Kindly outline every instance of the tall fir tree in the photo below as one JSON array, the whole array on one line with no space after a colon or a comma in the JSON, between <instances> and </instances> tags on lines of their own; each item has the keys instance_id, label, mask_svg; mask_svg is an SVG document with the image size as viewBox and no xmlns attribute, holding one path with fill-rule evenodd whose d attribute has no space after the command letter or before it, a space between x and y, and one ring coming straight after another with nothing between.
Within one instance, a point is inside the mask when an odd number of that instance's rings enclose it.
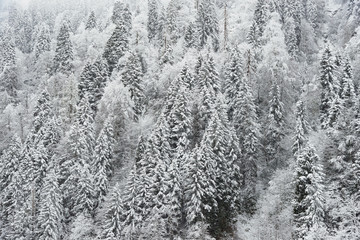
<instances>
[{"instance_id":1,"label":"tall fir tree","mask_svg":"<svg viewBox=\"0 0 360 240\"><path fill-rule=\"evenodd\" d=\"M308 123L306 119L305 112L305 107L304 102L300 100L300 101L297 102L296 107L296 114L295 112L296 118L296 124L295 131L294 142L292 146L292 151L295 156L299 153L301 152L305 145L307 140L306 134L310 133L309 132L309 128Z\"/></svg>"},{"instance_id":2,"label":"tall fir tree","mask_svg":"<svg viewBox=\"0 0 360 240\"><path fill-rule=\"evenodd\" d=\"M124 56L129 47L128 32L127 27L123 24L119 25L117 25L109 40L107 42L104 51L103 56L107 61L109 67L109 71L110 75L118 63L120 58Z\"/></svg>"},{"instance_id":3,"label":"tall fir tree","mask_svg":"<svg viewBox=\"0 0 360 240\"><path fill-rule=\"evenodd\" d=\"M215 3L213 0L205 0L200 2L199 8L197 12L197 16L196 23L198 35L198 43L200 48L205 47L209 41L214 51L218 51L220 46L219 45L219 26Z\"/></svg>"},{"instance_id":4,"label":"tall fir tree","mask_svg":"<svg viewBox=\"0 0 360 240\"><path fill-rule=\"evenodd\" d=\"M158 8L157 1L153 0L148 0L148 19L147 26L148 34L148 38L150 42L153 40L154 40L158 33Z\"/></svg>"},{"instance_id":5,"label":"tall fir tree","mask_svg":"<svg viewBox=\"0 0 360 240\"><path fill-rule=\"evenodd\" d=\"M294 238L303 239L311 229L321 226L323 224L325 215L325 201L323 193L324 188L323 183L323 176L322 169L319 157L315 152L314 147L306 146L297 157L295 183L295 195L294 215L296 227L294 233Z\"/></svg>"},{"instance_id":6,"label":"tall fir tree","mask_svg":"<svg viewBox=\"0 0 360 240\"><path fill-rule=\"evenodd\" d=\"M96 28L97 26L96 18L94 10L93 12L92 10L87 21L85 28L87 30L91 30Z\"/></svg>"},{"instance_id":7,"label":"tall fir tree","mask_svg":"<svg viewBox=\"0 0 360 240\"><path fill-rule=\"evenodd\" d=\"M135 53L131 53L128 58L126 62L123 70L121 74L121 79L124 84L129 90L131 99L133 100L134 105L133 107L135 120L138 120L145 111L145 97L143 83L143 74L141 66L141 62L139 56Z\"/></svg>"},{"instance_id":8,"label":"tall fir tree","mask_svg":"<svg viewBox=\"0 0 360 240\"><path fill-rule=\"evenodd\" d=\"M60 29L59 33L57 37L57 44L55 52L54 63L53 72L56 73L60 72L61 73L68 75L72 72L74 67L73 64L74 56L73 51L73 47L70 38L70 31L69 27L67 23L63 23Z\"/></svg>"},{"instance_id":9,"label":"tall fir tree","mask_svg":"<svg viewBox=\"0 0 360 240\"><path fill-rule=\"evenodd\" d=\"M333 62L332 55L330 48L326 47L320 62L321 69L320 67L320 75L319 79L322 89L321 93L320 116L320 120L322 128L327 128L327 124L329 123L329 111L336 94L336 81L334 71L335 71L335 67Z\"/></svg>"},{"instance_id":10,"label":"tall fir tree","mask_svg":"<svg viewBox=\"0 0 360 240\"><path fill-rule=\"evenodd\" d=\"M50 46L51 42L49 28L46 24L42 24L40 28L39 33L36 40L34 49L36 58L40 58L38 57L45 52L51 51L50 50Z\"/></svg>"}]
</instances>

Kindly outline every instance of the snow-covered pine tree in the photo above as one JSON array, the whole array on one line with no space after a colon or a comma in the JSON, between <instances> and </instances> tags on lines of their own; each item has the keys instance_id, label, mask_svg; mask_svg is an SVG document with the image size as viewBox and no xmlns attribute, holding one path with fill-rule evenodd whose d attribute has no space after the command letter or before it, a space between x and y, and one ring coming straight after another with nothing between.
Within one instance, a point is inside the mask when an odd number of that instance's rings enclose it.
<instances>
[{"instance_id":1,"label":"snow-covered pine tree","mask_svg":"<svg viewBox=\"0 0 360 240\"><path fill-rule=\"evenodd\" d=\"M235 109L239 106L237 104L235 101L237 98L241 84L242 79L244 75L243 70L243 60L238 49L236 48L231 52L231 56L228 64L227 65L225 73L225 94L227 99L227 103L229 108L228 113L228 117L230 121L233 121L233 117Z\"/></svg>"},{"instance_id":2,"label":"snow-covered pine tree","mask_svg":"<svg viewBox=\"0 0 360 240\"><path fill-rule=\"evenodd\" d=\"M121 25L123 20L123 16L124 4L122 2L118 1L117 0L114 4L114 5L111 18L112 22L116 25Z\"/></svg>"},{"instance_id":3,"label":"snow-covered pine tree","mask_svg":"<svg viewBox=\"0 0 360 240\"><path fill-rule=\"evenodd\" d=\"M198 46L201 48L205 47L209 42L215 52L219 50L219 25L214 0L203 0L200 4L197 13L196 23L198 36Z\"/></svg>"},{"instance_id":4,"label":"snow-covered pine tree","mask_svg":"<svg viewBox=\"0 0 360 240\"><path fill-rule=\"evenodd\" d=\"M84 68L80 76L80 81L78 85L78 90L79 88L78 94L81 101L87 94L91 107L95 113L97 110L97 104L102 97L104 92L104 89L107 83L109 77L108 66L104 58L100 57L93 64L87 63Z\"/></svg>"},{"instance_id":5,"label":"snow-covered pine tree","mask_svg":"<svg viewBox=\"0 0 360 240\"><path fill-rule=\"evenodd\" d=\"M121 74L121 79L123 83L128 89L130 93L130 96L134 103L133 107L135 120L137 121L145 111L145 97L142 80L143 74L141 66L141 62L138 54L134 53L130 53L123 70Z\"/></svg>"},{"instance_id":6,"label":"snow-covered pine tree","mask_svg":"<svg viewBox=\"0 0 360 240\"><path fill-rule=\"evenodd\" d=\"M298 42L296 34L296 26L293 18L291 17L290 17L286 19L285 28L285 40L289 54L292 58L297 59L299 53Z\"/></svg>"},{"instance_id":7,"label":"snow-covered pine tree","mask_svg":"<svg viewBox=\"0 0 360 240\"><path fill-rule=\"evenodd\" d=\"M34 49L36 58L40 58L38 57L45 52L50 51L50 45L51 41L50 37L49 28L45 23L43 23L40 28L39 33L36 40Z\"/></svg>"},{"instance_id":8,"label":"snow-covered pine tree","mask_svg":"<svg viewBox=\"0 0 360 240\"><path fill-rule=\"evenodd\" d=\"M223 102L224 100L219 96L220 100L217 101L216 108L206 129L202 140L200 146L203 150L202 162L204 160L204 170L207 175L208 181L214 181L216 190L214 202L209 199L203 199L204 202L211 201L207 203L212 207L208 213L204 213L207 222L210 226L209 232L216 238L223 236L225 232L229 232L233 231L232 224L235 220L237 211L240 205L240 195L241 173L240 167L241 163L240 156L241 155L235 131L231 126L227 119L227 107Z\"/></svg>"},{"instance_id":9,"label":"snow-covered pine tree","mask_svg":"<svg viewBox=\"0 0 360 240\"><path fill-rule=\"evenodd\" d=\"M92 172L94 176L94 184L96 193L96 197L99 202L103 202L104 198L107 193L109 179L111 175L112 177L114 167L113 166L113 147L114 143L113 128L111 122L111 117L106 122L97 139L94 154L92 165Z\"/></svg>"},{"instance_id":10,"label":"snow-covered pine tree","mask_svg":"<svg viewBox=\"0 0 360 240\"><path fill-rule=\"evenodd\" d=\"M188 48L197 48L197 34L195 25L191 21L187 27L186 29L184 39L185 37L185 47Z\"/></svg>"},{"instance_id":11,"label":"snow-covered pine tree","mask_svg":"<svg viewBox=\"0 0 360 240\"><path fill-rule=\"evenodd\" d=\"M64 219L63 214L62 195L58 183L58 173L56 167L50 166L47 172L41 194L41 199L39 209L39 214L37 222L38 226L38 240L45 240L50 239L57 240L62 238L64 229L63 221Z\"/></svg>"},{"instance_id":12,"label":"snow-covered pine tree","mask_svg":"<svg viewBox=\"0 0 360 240\"><path fill-rule=\"evenodd\" d=\"M118 184L113 188L112 193L110 200L110 206L105 216L105 222L102 231L102 235L101 239L108 240L114 240L120 238L123 226L122 226L124 214L124 208L122 199L121 192L119 185Z\"/></svg>"},{"instance_id":13,"label":"snow-covered pine tree","mask_svg":"<svg viewBox=\"0 0 360 240\"><path fill-rule=\"evenodd\" d=\"M148 34L148 38L150 42L153 41L158 34L158 5L156 0L148 0L148 19L147 26Z\"/></svg>"},{"instance_id":14,"label":"snow-covered pine tree","mask_svg":"<svg viewBox=\"0 0 360 240\"><path fill-rule=\"evenodd\" d=\"M283 129L284 125L284 113L283 104L281 100L280 91L278 83L274 80L272 84L270 95L271 97L268 116L268 120L266 128L266 149L268 156L267 161L273 161L274 156L279 152L280 148L280 142L285 134ZM276 158L275 161L275 168L278 163Z\"/></svg>"},{"instance_id":15,"label":"snow-covered pine tree","mask_svg":"<svg viewBox=\"0 0 360 240\"><path fill-rule=\"evenodd\" d=\"M323 193L324 188L323 183L323 174L320 160L313 147L309 146L306 146L297 157L295 183L295 200L294 210L293 210L296 226L293 236L298 239L303 239L311 229L317 228L324 224L325 199Z\"/></svg>"},{"instance_id":16,"label":"snow-covered pine tree","mask_svg":"<svg viewBox=\"0 0 360 240\"><path fill-rule=\"evenodd\" d=\"M320 114L320 121L323 128L327 128L327 124L329 123L329 111L336 94L336 84L337 80L335 79L335 75L334 73L335 67L333 62L332 55L330 48L326 47L321 59L320 66L321 66L320 71L320 75L319 79L322 89L321 95Z\"/></svg>"},{"instance_id":17,"label":"snow-covered pine tree","mask_svg":"<svg viewBox=\"0 0 360 240\"><path fill-rule=\"evenodd\" d=\"M258 28L258 36L261 38L263 34L268 18L268 6L266 1L264 0L258 0L254 14L254 22L256 25L257 30Z\"/></svg>"},{"instance_id":18,"label":"snow-covered pine tree","mask_svg":"<svg viewBox=\"0 0 360 240\"><path fill-rule=\"evenodd\" d=\"M309 128L307 120L306 122L305 107L304 102L300 100L300 101L297 102L296 107L296 114L295 112L296 118L296 124L295 131L294 142L292 146L292 151L295 156L299 153L300 153L304 146L305 146L307 139L306 134L310 133L309 132Z\"/></svg>"},{"instance_id":19,"label":"snow-covered pine tree","mask_svg":"<svg viewBox=\"0 0 360 240\"><path fill-rule=\"evenodd\" d=\"M123 24L117 25L114 31L109 39L106 44L104 51L103 56L107 61L109 68L109 74L110 76L112 72L117 65L120 58L124 56L129 47L128 32L127 28L124 23Z\"/></svg>"},{"instance_id":20,"label":"snow-covered pine tree","mask_svg":"<svg viewBox=\"0 0 360 240\"><path fill-rule=\"evenodd\" d=\"M178 38L179 38L181 33L181 29L179 29L179 25L178 21L179 15L179 2L176 0L170 0L169 4L168 4L166 17L167 23L166 21L167 28L167 32L169 36L171 43L175 44Z\"/></svg>"},{"instance_id":21,"label":"snow-covered pine tree","mask_svg":"<svg viewBox=\"0 0 360 240\"><path fill-rule=\"evenodd\" d=\"M87 30L91 30L96 28L97 26L96 18L94 10L93 12L92 10L87 21L85 28Z\"/></svg>"},{"instance_id":22,"label":"snow-covered pine tree","mask_svg":"<svg viewBox=\"0 0 360 240\"><path fill-rule=\"evenodd\" d=\"M358 100L356 94L353 79L352 67L348 58L346 58L344 64L343 75L342 80L340 83L340 87L339 92L340 96L343 101L343 107L346 109L351 110L356 104Z\"/></svg>"},{"instance_id":23,"label":"snow-covered pine tree","mask_svg":"<svg viewBox=\"0 0 360 240\"><path fill-rule=\"evenodd\" d=\"M260 34L257 23L254 21L250 27L250 29L247 36L247 41L250 45L251 43L252 48L255 49L259 48L261 45L261 39Z\"/></svg>"},{"instance_id":24,"label":"snow-covered pine tree","mask_svg":"<svg viewBox=\"0 0 360 240\"><path fill-rule=\"evenodd\" d=\"M70 30L68 24L64 22L61 27L59 33L57 37L57 44L55 52L54 63L53 72L56 73L60 72L61 73L68 75L72 72L74 67L72 62L73 62L74 57L73 52L73 47L70 38Z\"/></svg>"},{"instance_id":25,"label":"snow-covered pine tree","mask_svg":"<svg viewBox=\"0 0 360 240\"><path fill-rule=\"evenodd\" d=\"M135 165L130 173L126 184L125 191L123 198L123 208L124 218L122 224L123 229L121 236L126 239L133 240L137 239L143 218L142 214L143 214L141 206L137 202L141 199L138 199L139 184L138 186L138 176Z\"/></svg>"}]
</instances>

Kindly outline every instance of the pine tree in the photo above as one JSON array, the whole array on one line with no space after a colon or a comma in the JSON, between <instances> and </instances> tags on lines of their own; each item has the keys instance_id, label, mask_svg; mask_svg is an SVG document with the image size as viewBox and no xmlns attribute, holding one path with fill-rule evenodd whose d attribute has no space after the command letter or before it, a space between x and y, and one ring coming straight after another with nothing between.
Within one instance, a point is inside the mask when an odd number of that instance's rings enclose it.
<instances>
[{"instance_id":1,"label":"pine tree","mask_svg":"<svg viewBox=\"0 0 360 240\"><path fill-rule=\"evenodd\" d=\"M96 28L97 26L95 12L93 11L92 10L87 21L85 29L87 30L91 30Z\"/></svg>"},{"instance_id":2,"label":"pine tree","mask_svg":"<svg viewBox=\"0 0 360 240\"><path fill-rule=\"evenodd\" d=\"M256 25L258 30L258 34L260 37L261 38L263 34L267 20L268 20L268 13L267 4L265 0L258 0L255 11L254 16L254 21Z\"/></svg>"},{"instance_id":3,"label":"pine tree","mask_svg":"<svg viewBox=\"0 0 360 240\"><path fill-rule=\"evenodd\" d=\"M202 48L210 42L212 47L214 51L218 51L219 47L219 25L215 7L215 4L213 0L205 0L200 3L199 8L197 12L197 17L196 22L198 35L199 47Z\"/></svg>"},{"instance_id":4,"label":"pine tree","mask_svg":"<svg viewBox=\"0 0 360 240\"><path fill-rule=\"evenodd\" d=\"M296 226L296 229L294 233L294 237L301 239L305 237L307 233L311 228L315 228L323 224L324 218L324 210L325 200L323 194L323 185L322 181L323 175L320 160L314 149L308 146L307 145L297 157L295 184L295 197L294 214Z\"/></svg>"},{"instance_id":5,"label":"pine tree","mask_svg":"<svg viewBox=\"0 0 360 240\"><path fill-rule=\"evenodd\" d=\"M273 81L272 87L270 92L271 96L270 105L269 109L268 120L266 132L266 144L267 144L266 148L269 159L267 160L273 160L272 158L279 152L280 148L280 142L284 134L283 130L284 120L284 113L283 104L281 101L280 90L277 82ZM277 161L276 159L275 165L277 165Z\"/></svg>"},{"instance_id":6,"label":"pine tree","mask_svg":"<svg viewBox=\"0 0 360 240\"><path fill-rule=\"evenodd\" d=\"M42 24L40 28L40 30L35 43L35 57L38 58L39 58L39 56L45 52L51 51L50 50L50 46L51 42L49 30L48 26L46 24Z\"/></svg>"},{"instance_id":7,"label":"pine tree","mask_svg":"<svg viewBox=\"0 0 360 240\"><path fill-rule=\"evenodd\" d=\"M107 41L103 55L103 56L107 61L109 68L109 74L110 76L112 72L117 65L120 58L124 56L125 52L127 51L129 47L128 32L126 26L123 24L117 26L111 36L109 40Z\"/></svg>"},{"instance_id":8,"label":"pine tree","mask_svg":"<svg viewBox=\"0 0 360 240\"><path fill-rule=\"evenodd\" d=\"M147 26L148 34L148 38L150 42L154 40L158 33L158 6L156 1L154 0L148 0L148 21Z\"/></svg>"},{"instance_id":9,"label":"pine tree","mask_svg":"<svg viewBox=\"0 0 360 240\"><path fill-rule=\"evenodd\" d=\"M166 17L167 23L166 21L167 29L167 33L169 34L171 43L176 43L177 39L179 38L181 33L180 32L178 20L179 15L178 8L179 10L178 1L174 0L170 0L170 1L167 8L167 15L166 13L167 19Z\"/></svg>"},{"instance_id":10,"label":"pine tree","mask_svg":"<svg viewBox=\"0 0 360 240\"><path fill-rule=\"evenodd\" d=\"M86 95L88 96L90 105L94 112L98 111L97 110L97 104L103 96L105 86L106 86L109 77L108 72L108 66L104 58L100 57L92 64L88 63L86 64L82 73L80 76L80 81L78 85L79 92L77 93L82 100Z\"/></svg>"},{"instance_id":11,"label":"pine tree","mask_svg":"<svg viewBox=\"0 0 360 240\"><path fill-rule=\"evenodd\" d=\"M237 143L239 142L236 136L234 129L230 127L226 114L226 105L222 105L221 99L216 105L216 109L212 115L211 121L206 129L200 146L203 148L203 158L205 169L205 174L208 174L208 181L214 181L216 189L215 202L208 202L212 209L208 213L204 213L207 221L210 225L210 233L217 238L223 235L225 231L229 231L232 227L231 225L235 218L237 210L239 210L239 203L241 176L241 172L239 166L241 165L240 154L240 149ZM206 199L205 202L209 200L210 199Z\"/></svg>"},{"instance_id":12,"label":"pine tree","mask_svg":"<svg viewBox=\"0 0 360 240\"><path fill-rule=\"evenodd\" d=\"M114 240L120 237L121 235L122 230L123 226L122 225L124 213L124 208L121 194L120 189L118 185L116 185L113 190L111 197L110 203L110 207L106 214L105 219L106 217L105 222L102 233L102 238L100 239L110 240Z\"/></svg>"},{"instance_id":13,"label":"pine tree","mask_svg":"<svg viewBox=\"0 0 360 240\"><path fill-rule=\"evenodd\" d=\"M357 101L357 97L355 91L353 80L352 68L348 59L346 59L344 65L343 75L339 91L341 99L343 100L343 107L346 109L351 109L355 106Z\"/></svg>"},{"instance_id":14,"label":"pine tree","mask_svg":"<svg viewBox=\"0 0 360 240\"><path fill-rule=\"evenodd\" d=\"M73 53L73 48L72 44L70 40L70 31L69 26L65 23L64 22L60 29L60 31L57 37L57 46L55 51L54 64L53 70L55 74L56 73L58 72L69 75L73 70L73 64L72 62L74 58Z\"/></svg>"},{"instance_id":15,"label":"pine tree","mask_svg":"<svg viewBox=\"0 0 360 240\"><path fill-rule=\"evenodd\" d=\"M328 111L328 117L327 122L324 123L323 126L337 128L341 128L341 127L343 124L342 120L344 112L343 105L343 100L336 94L335 96L330 103L330 107Z\"/></svg>"},{"instance_id":16,"label":"pine tree","mask_svg":"<svg viewBox=\"0 0 360 240\"><path fill-rule=\"evenodd\" d=\"M294 144L292 145L292 149L293 153L295 156L299 153L300 153L304 146L305 146L307 139L305 135L309 132L309 129L308 124L305 118L305 109L304 102L300 100L297 104L296 107L296 126L294 140Z\"/></svg>"},{"instance_id":17,"label":"pine tree","mask_svg":"<svg viewBox=\"0 0 360 240\"><path fill-rule=\"evenodd\" d=\"M321 68L320 71L321 76L320 74L319 80L322 88L321 97L320 114L320 120L323 128L326 128L329 121L329 112L331 105L332 102L336 94L335 90L336 88L335 83L336 85L336 80L334 75L334 71L335 67L333 63L331 51L330 51L329 47L327 47L324 52L320 63Z\"/></svg>"},{"instance_id":18,"label":"pine tree","mask_svg":"<svg viewBox=\"0 0 360 240\"><path fill-rule=\"evenodd\" d=\"M299 53L299 49L298 48L296 32L295 33L296 27L293 18L288 18L285 25L285 40L287 47L289 55L295 59L296 59Z\"/></svg>"},{"instance_id":19,"label":"pine tree","mask_svg":"<svg viewBox=\"0 0 360 240\"><path fill-rule=\"evenodd\" d=\"M252 48L255 49L259 48L261 44L260 32L259 31L257 23L254 21L250 27L249 34L248 32L247 39L248 43L251 44Z\"/></svg>"},{"instance_id":20,"label":"pine tree","mask_svg":"<svg viewBox=\"0 0 360 240\"><path fill-rule=\"evenodd\" d=\"M62 238L63 232L63 213L62 198L60 190L58 183L58 176L55 168L53 167L49 169L44 180L44 185L42 189L41 199L39 212L38 223L39 227L38 239L43 240L52 239L56 240Z\"/></svg>"},{"instance_id":21,"label":"pine tree","mask_svg":"<svg viewBox=\"0 0 360 240\"><path fill-rule=\"evenodd\" d=\"M138 203L139 199L137 198L138 190L138 176L136 172L136 168L134 167L129 174L128 179L125 190L124 199L124 220L122 224L123 228L122 235L125 239L133 240L137 239L139 232L140 225L143 220L142 217L142 210Z\"/></svg>"},{"instance_id":22,"label":"pine tree","mask_svg":"<svg viewBox=\"0 0 360 240\"><path fill-rule=\"evenodd\" d=\"M118 1L117 0L114 4L113 11L111 18L112 22L116 25L122 25L123 17L124 4L122 2Z\"/></svg>"},{"instance_id":23,"label":"pine tree","mask_svg":"<svg viewBox=\"0 0 360 240\"><path fill-rule=\"evenodd\" d=\"M94 153L94 157L92 165L92 172L94 176L94 184L96 192L96 197L99 202L103 201L105 196L107 193L109 178L113 172L113 167L112 163L113 159L113 143L114 145L113 129L111 124L110 119L105 123L103 130L102 129L96 142L96 145Z\"/></svg>"},{"instance_id":24,"label":"pine tree","mask_svg":"<svg viewBox=\"0 0 360 240\"><path fill-rule=\"evenodd\" d=\"M143 72L142 72L140 59L138 55L134 53L131 53L128 58L123 71L121 74L121 79L124 84L129 90L131 99L133 100L134 104L133 108L135 120L138 120L144 112L145 108L145 97L144 93L142 80L143 76Z\"/></svg>"},{"instance_id":25,"label":"pine tree","mask_svg":"<svg viewBox=\"0 0 360 240\"><path fill-rule=\"evenodd\" d=\"M196 29L194 23L191 22L187 27L186 29L184 39L185 37L185 47L188 48L194 48L198 47L197 44L197 35Z\"/></svg>"}]
</instances>

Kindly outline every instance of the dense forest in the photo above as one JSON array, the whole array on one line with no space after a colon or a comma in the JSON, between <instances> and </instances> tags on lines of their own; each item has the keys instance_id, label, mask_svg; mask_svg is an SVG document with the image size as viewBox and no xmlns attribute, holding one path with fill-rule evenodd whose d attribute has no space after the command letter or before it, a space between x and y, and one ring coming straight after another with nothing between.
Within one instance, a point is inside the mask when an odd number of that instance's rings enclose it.
<instances>
[{"instance_id":1,"label":"dense forest","mask_svg":"<svg viewBox=\"0 0 360 240\"><path fill-rule=\"evenodd\" d=\"M360 0L111 0L39 0L17 1L8 0L0 4L0 240L114 240L118 239L175 240L358 240L360 236Z\"/></svg>"}]
</instances>

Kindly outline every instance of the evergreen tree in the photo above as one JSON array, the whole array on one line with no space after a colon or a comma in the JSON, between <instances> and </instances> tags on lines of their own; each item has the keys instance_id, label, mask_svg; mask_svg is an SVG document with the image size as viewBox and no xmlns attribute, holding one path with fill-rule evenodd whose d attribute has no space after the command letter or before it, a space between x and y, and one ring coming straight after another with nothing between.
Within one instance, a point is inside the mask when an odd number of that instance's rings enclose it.
<instances>
[{"instance_id":1,"label":"evergreen tree","mask_svg":"<svg viewBox=\"0 0 360 240\"><path fill-rule=\"evenodd\" d=\"M299 49L298 48L296 32L295 33L296 27L293 18L288 18L285 25L285 40L289 55L294 58L296 59L299 53Z\"/></svg>"},{"instance_id":2,"label":"evergreen tree","mask_svg":"<svg viewBox=\"0 0 360 240\"><path fill-rule=\"evenodd\" d=\"M38 223L39 227L38 239L44 240L51 239L57 240L58 239L62 239L64 227L63 224L63 213L62 198L60 190L58 183L58 179L56 170L53 166L48 172L44 180L44 185L42 189L41 199L39 212Z\"/></svg>"},{"instance_id":3,"label":"evergreen tree","mask_svg":"<svg viewBox=\"0 0 360 240\"><path fill-rule=\"evenodd\" d=\"M108 66L104 58L100 57L93 64L87 63L85 66L83 71L80 76L80 81L78 85L79 92L78 93L81 100L87 95L89 99L88 99L92 109L95 113L97 110L97 104L103 96L105 86L106 86L109 77L108 70Z\"/></svg>"},{"instance_id":4,"label":"evergreen tree","mask_svg":"<svg viewBox=\"0 0 360 240\"><path fill-rule=\"evenodd\" d=\"M330 103L330 107L328 111L328 117L327 122L324 123L323 126L337 128L341 128L341 127L343 124L342 120L344 112L343 105L343 100L336 94Z\"/></svg>"},{"instance_id":5,"label":"evergreen tree","mask_svg":"<svg viewBox=\"0 0 360 240\"><path fill-rule=\"evenodd\" d=\"M139 200L137 196L138 192L138 176L136 172L136 168L134 167L129 174L128 179L125 190L124 199L124 220L122 224L123 228L122 235L125 239L133 240L137 239L139 233L140 225L143 220L142 215L142 211L141 207L138 203Z\"/></svg>"},{"instance_id":6,"label":"evergreen tree","mask_svg":"<svg viewBox=\"0 0 360 240\"><path fill-rule=\"evenodd\" d=\"M73 70L73 64L72 62L74 58L73 53L73 48L72 44L70 40L70 31L69 26L65 23L64 22L60 29L59 33L57 37L57 44L55 52L54 63L53 71L56 73L58 72L69 75Z\"/></svg>"},{"instance_id":7,"label":"evergreen tree","mask_svg":"<svg viewBox=\"0 0 360 240\"><path fill-rule=\"evenodd\" d=\"M150 42L153 40L154 40L158 33L158 6L156 1L154 0L148 0L148 21L147 26L148 34L148 38Z\"/></svg>"},{"instance_id":8,"label":"evergreen tree","mask_svg":"<svg viewBox=\"0 0 360 240\"><path fill-rule=\"evenodd\" d=\"M351 109L355 106L357 101L357 97L355 91L353 80L352 68L348 59L346 59L344 65L343 75L339 91L341 99L343 100L343 107L346 109Z\"/></svg>"},{"instance_id":9,"label":"evergreen tree","mask_svg":"<svg viewBox=\"0 0 360 240\"><path fill-rule=\"evenodd\" d=\"M321 68L320 71L320 76L319 78L322 89L321 95L320 116L320 120L323 128L326 128L328 123L329 123L329 109L330 111L332 101L333 101L336 94L335 90L336 88L336 81L334 74L335 67L333 63L331 51L330 51L329 47L327 47L324 52L320 63Z\"/></svg>"},{"instance_id":10,"label":"evergreen tree","mask_svg":"<svg viewBox=\"0 0 360 240\"><path fill-rule=\"evenodd\" d=\"M196 29L194 23L191 22L187 27L186 29L184 39L185 37L185 47L188 48L193 48L198 47L197 44L197 35Z\"/></svg>"},{"instance_id":11,"label":"evergreen tree","mask_svg":"<svg viewBox=\"0 0 360 240\"><path fill-rule=\"evenodd\" d=\"M268 8L267 4L265 0L258 0L255 11L254 16L254 22L256 25L258 30L258 34L260 37L261 38L263 34L268 18Z\"/></svg>"},{"instance_id":12,"label":"evergreen tree","mask_svg":"<svg viewBox=\"0 0 360 240\"><path fill-rule=\"evenodd\" d=\"M117 65L120 58L124 56L125 52L127 51L129 47L128 32L126 26L123 24L117 26L109 39L106 44L103 56L107 61L109 68L109 69L110 75L114 69Z\"/></svg>"},{"instance_id":13,"label":"evergreen tree","mask_svg":"<svg viewBox=\"0 0 360 240\"><path fill-rule=\"evenodd\" d=\"M107 193L109 178L113 172L113 167L112 163L113 159L113 143L114 145L113 129L111 124L109 120L105 124L103 129L102 129L96 142L96 144L92 169L94 177L94 184L96 192L96 197L100 203L103 201L105 196Z\"/></svg>"},{"instance_id":14,"label":"evergreen tree","mask_svg":"<svg viewBox=\"0 0 360 240\"><path fill-rule=\"evenodd\" d=\"M91 30L96 28L97 26L95 12L93 11L92 10L87 21L85 29L87 30Z\"/></svg>"},{"instance_id":15,"label":"evergreen tree","mask_svg":"<svg viewBox=\"0 0 360 240\"><path fill-rule=\"evenodd\" d=\"M305 135L309 133L309 129L308 124L305 118L305 109L304 102L300 100L297 104L296 107L296 126L295 130L294 143L292 146L292 150L294 155L296 155L301 152L306 143L307 139Z\"/></svg>"},{"instance_id":16,"label":"evergreen tree","mask_svg":"<svg viewBox=\"0 0 360 240\"><path fill-rule=\"evenodd\" d=\"M199 47L202 48L210 42L212 46L214 51L218 51L219 47L219 27L218 20L216 12L215 4L213 0L205 0L200 3L199 8L197 12L197 17L196 22L198 35Z\"/></svg>"},{"instance_id":17,"label":"evergreen tree","mask_svg":"<svg viewBox=\"0 0 360 240\"><path fill-rule=\"evenodd\" d=\"M269 109L268 120L266 132L266 148L268 156L268 161L273 159L274 155L279 152L280 148L280 142L284 135L283 129L284 123L284 113L283 104L281 101L280 90L277 82L273 80L273 82L270 94L271 97ZM275 165L277 165L277 161L276 159Z\"/></svg>"},{"instance_id":18,"label":"evergreen tree","mask_svg":"<svg viewBox=\"0 0 360 240\"><path fill-rule=\"evenodd\" d=\"M179 38L181 33L180 32L178 20L179 14L179 4L177 0L170 0L169 4L168 4L166 17L167 23L166 21L167 29L167 33L169 34L171 43L176 43L177 39Z\"/></svg>"},{"instance_id":19,"label":"evergreen tree","mask_svg":"<svg viewBox=\"0 0 360 240\"><path fill-rule=\"evenodd\" d=\"M118 1L117 0L114 4L113 11L111 18L112 22L116 25L122 25L123 17L124 4L122 2Z\"/></svg>"},{"instance_id":20,"label":"evergreen tree","mask_svg":"<svg viewBox=\"0 0 360 240\"><path fill-rule=\"evenodd\" d=\"M247 39L248 43L254 48L252 49L256 49L260 47L261 43L260 33L258 27L257 23L254 21L250 27L249 34L248 32Z\"/></svg>"},{"instance_id":21,"label":"evergreen tree","mask_svg":"<svg viewBox=\"0 0 360 240\"><path fill-rule=\"evenodd\" d=\"M40 30L35 43L35 57L38 58L39 58L39 56L45 52L51 51L50 50L50 46L51 42L49 30L47 25L46 24L42 24L40 28Z\"/></svg>"},{"instance_id":22,"label":"evergreen tree","mask_svg":"<svg viewBox=\"0 0 360 240\"><path fill-rule=\"evenodd\" d=\"M124 213L124 208L121 195L119 186L117 185L116 185L113 190L110 201L110 205L109 209L106 214L105 219L106 217L105 222L102 233L102 238L100 239L110 240L114 240L120 237L121 235L122 230L123 226L122 225Z\"/></svg>"},{"instance_id":23,"label":"evergreen tree","mask_svg":"<svg viewBox=\"0 0 360 240\"><path fill-rule=\"evenodd\" d=\"M323 194L323 175L320 160L314 149L308 146L307 145L297 157L295 184L295 194L294 217L295 217L296 229L294 233L294 237L300 239L304 238L309 230L322 225L324 220L324 210L325 200Z\"/></svg>"},{"instance_id":24,"label":"evergreen tree","mask_svg":"<svg viewBox=\"0 0 360 240\"><path fill-rule=\"evenodd\" d=\"M144 93L142 80L143 74L141 67L141 62L139 57L136 53L131 53L128 58L125 64L123 72L121 74L121 79L124 84L129 90L131 99L133 100L134 104L133 108L135 120L138 120L145 111L145 97Z\"/></svg>"}]
</instances>

